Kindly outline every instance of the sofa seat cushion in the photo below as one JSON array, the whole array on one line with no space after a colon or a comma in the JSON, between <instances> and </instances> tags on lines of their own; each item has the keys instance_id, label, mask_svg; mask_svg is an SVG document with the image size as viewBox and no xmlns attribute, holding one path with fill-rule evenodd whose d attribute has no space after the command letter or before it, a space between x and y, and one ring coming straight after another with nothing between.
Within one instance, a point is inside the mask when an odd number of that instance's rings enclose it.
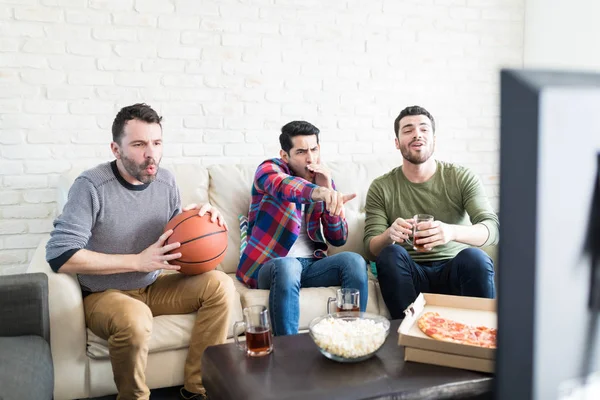
<instances>
[{"instance_id":1,"label":"sofa seat cushion","mask_svg":"<svg viewBox=\"0 0 600 400\"><path fill-rule=\"evenodd\" d=\"M188 347L194 322L196 317L196 312L188 314L172 315L166 315L158 316L153 318L153 328L149 346L149 353L186 348ZM87 330L87 353L89 357L96 359L103 359L108 358L108 342L94 334L88 327ZM239 295L237 292L233 301L233 307L228 332L228 338L233 338L233 321L242 320L242 310ZM227 274L231 279L237 282L234 274Z\"/></svg>"},{"instance_id":2,"label":"sofa seat cushion","mask_svg":"<svg viewBox=\"0 0 600 400\"><path fill-rule=\"evenodd\" d=\"M315 288L301 288L300 293L300 309L299 330L307 330L309 323L315 318L326 314L327 298L336 296L336 291L340 287L317 287ZM236 289L240 295L241 299L242 307L246 307L254 305L263 305L268 307L269 295L269 290L251 289L247 287L237 280L235 282ZM369 297L366 311L375 314L379 314L378 296L376 292L375 284L375 280L369 280Z\"/></svg>"},{"instance_id":3,"label":"sofa seat cushion","mask_svg":"<svg viewBox=\"0 0 600 400\"><path fill-rule=\"evenodd\" d=\"M152 333L149 345L149 353L186 348L189 344L192 328L196 317L196 313L189 314L173 315L165 315L154 317ZM108 358L108 342L94 334L88 327L87 329L87 354L92 358L99 359Z\"/></svg>"},{"instance_id":4,"label":"sofa seat cushion","mask_svg":"<svg viewBox=\"0 0 600 400\"><path fill-rule=\"evenodd\" d=\"M52 399L54 388L54 378L52 357L49 344L41 336L18 336L14 337L0 337L0 398L11 399Z\"/></svg>"}]
</instances>

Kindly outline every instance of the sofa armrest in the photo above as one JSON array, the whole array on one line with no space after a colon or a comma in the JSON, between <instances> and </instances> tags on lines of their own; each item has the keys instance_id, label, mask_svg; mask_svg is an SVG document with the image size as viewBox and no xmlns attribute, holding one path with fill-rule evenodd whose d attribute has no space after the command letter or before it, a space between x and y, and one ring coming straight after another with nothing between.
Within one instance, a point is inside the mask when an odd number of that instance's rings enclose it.
<instances>
[{"instance_id":1,"label":"sofa armrest","mask_svg":"<svg viewBox=\"0 0 600 400\"><path fill-rule=\"evenodd\" d=\"M42 273L26 274L9 275L0 279L0 322L0 336L4 337L13 336L36 335L42 337L50 344L50 329L48 303L48 281L46 275Z\"/></svg>"},{"instance_id":2,"label":"sofa armrest","mask_svg":"<svg viewBox=\"0 0 600 400\"><path fill-rule=\"evenodd\" d=\"M88 389L86 383L86 374L88 359L86 352L87 346L87 336L84 313L82 291L75 275L53 272L45 259L45 247L50 235L39 243L27 271L29 273L41 272L47 275L48 281L48 298L51 338L51 348L54 365L55 381L54 399L64 399L83 398L87 397Z\"/></svg>"}]
</instances>

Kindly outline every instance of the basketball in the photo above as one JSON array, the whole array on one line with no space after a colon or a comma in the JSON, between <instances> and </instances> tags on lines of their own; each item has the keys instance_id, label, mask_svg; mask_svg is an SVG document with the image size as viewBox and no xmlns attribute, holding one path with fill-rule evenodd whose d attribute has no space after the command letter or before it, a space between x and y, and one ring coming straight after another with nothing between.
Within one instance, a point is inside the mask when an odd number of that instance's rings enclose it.
<instances>
[{"instance_id":1,"label":"basketball","mask_svg":"<svg viewBox=\"0 0 600 400\"><path fill-rule=\"evenodd\" d=\"M169 263L181 266L180 272L187 275L197 275L214 269L224 259L228 244L227 232L224 227L210 221L210 212L201 217L198 214L198 209L193 209L183 212L176 216L167 223L165 230L173 229L173 234L166 240L165 245L176 242L180 242L181 246L169 253L180 253L183 255L178 259L169 261Z\"/></svg>"}]
</instances>

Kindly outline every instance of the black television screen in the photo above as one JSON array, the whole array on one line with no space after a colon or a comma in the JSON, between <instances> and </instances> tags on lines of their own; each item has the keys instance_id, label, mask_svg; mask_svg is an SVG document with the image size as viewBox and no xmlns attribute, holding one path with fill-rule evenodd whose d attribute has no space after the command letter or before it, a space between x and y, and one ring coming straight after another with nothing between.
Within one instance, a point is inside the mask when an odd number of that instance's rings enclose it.
<instances>
[{"instance_id":1,"label":"black television screen","mask_svg":"<svg viewBox=\"0 0 600 400\"><path fill-rule=\"evenodd\" d=\"M600 285L591 283L600 280L600 272L596 276L593 268L600 268L599 258L600 244L598 239L600 144L600 74L550 71L504 70L501 74L500 199L500 234L498 274L498 344L495 393L497 399L574 400L600 399L600 336L597 319L600 294Z\"/></svg>"}]
</instances>

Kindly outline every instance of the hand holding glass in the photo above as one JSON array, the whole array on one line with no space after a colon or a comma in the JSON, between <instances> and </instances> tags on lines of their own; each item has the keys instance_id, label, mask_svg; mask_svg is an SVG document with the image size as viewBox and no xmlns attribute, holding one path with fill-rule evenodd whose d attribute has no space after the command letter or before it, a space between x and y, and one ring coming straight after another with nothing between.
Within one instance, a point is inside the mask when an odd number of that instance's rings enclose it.
<instances>
[{"instance_id":1,"label":"hand holding glass","mask_svg":"<svg viewBox=\"0 0 600 400\"><path fill-rule=\"evenodd\" d=\"M415 244L416 240L424 237L416 236L416 233L419 232L418 228L419 224L426 222L433 222L435 218L431 215L425 214L418 214L413 217L413 222L412 239L406 239L405 242L412 246L415 251L422 252L426 252L430 250L426 249L424 244Z\"/></svg>"}]
</instances>

